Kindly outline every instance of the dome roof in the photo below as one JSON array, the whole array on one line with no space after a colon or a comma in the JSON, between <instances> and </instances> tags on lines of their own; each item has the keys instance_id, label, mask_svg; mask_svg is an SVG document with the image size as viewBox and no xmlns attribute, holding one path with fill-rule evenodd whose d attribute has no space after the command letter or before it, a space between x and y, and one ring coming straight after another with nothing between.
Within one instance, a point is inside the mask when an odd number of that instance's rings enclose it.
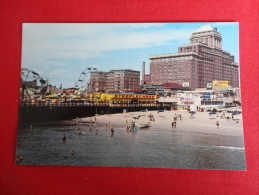
<instances>
[{"instance_id":1,"label":"dome roof","mask_svg":"<svg viewBox=\"0 0 259 195\"><path fill-rule=\"evenodd\" d=\"M202 32L214 30L210 25L207 25L203 26L196 30L195 33L198 32Z\"/></svg>"}]
</instances>

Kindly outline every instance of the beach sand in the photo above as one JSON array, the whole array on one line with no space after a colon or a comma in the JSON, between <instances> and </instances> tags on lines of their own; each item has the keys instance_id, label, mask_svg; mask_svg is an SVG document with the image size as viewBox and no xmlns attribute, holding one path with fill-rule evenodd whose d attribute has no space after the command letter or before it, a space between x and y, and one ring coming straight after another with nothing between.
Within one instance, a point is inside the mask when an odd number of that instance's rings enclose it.
<instances>
[{"instance_id":1,"label":"beach sand","mask_svg":"<svg viewBox=\"0 0 259 195\"><path fill-rule=\"evenodd\" d=\"M222 113L215 114L210 116L208 112L197 112L192 116L188 112L183 110L177 111L171 110L173 111L166 111L158 113L157 111L137 112L122 113L116 114L104 115L100 115L96 116L97 124L111 124L113 128L122 128L126 127L126 119L130 125L130 122L135 120L136 124L146 123L150 122L151 128L154 129L163 129L163 131L171 131L173 130L182 131L180 130L200 133L213 134L223 135L230 136L243 136L243 129L242 114L234 115L234 121L231 117L231 113L225 113L225 117L229 116L230 118L229 120L221 118ZM178 116L176 123L176 128L172 129L172 123L176 115L180 115L183 117L181 121ZM154 115L155 121L149 121L148 115ZM88 117L80 119L84 122L89 122L91 117ZM137 120L132 118L140 115L142 116ZM217 128L216 124L217 120L219 123L219 128ZM92 117L92 122L95 122L95 117Z\"/></svg>"}]
</instances>

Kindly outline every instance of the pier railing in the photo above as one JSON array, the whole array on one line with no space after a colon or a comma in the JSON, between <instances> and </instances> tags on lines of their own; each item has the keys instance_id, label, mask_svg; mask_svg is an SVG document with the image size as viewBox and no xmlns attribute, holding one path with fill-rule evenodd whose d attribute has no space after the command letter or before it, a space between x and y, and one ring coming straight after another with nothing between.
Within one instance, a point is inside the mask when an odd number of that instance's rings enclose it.
<instances>
[{"instance_id":1,"label":"pier railing","mask_svg":"<svg viewBox=\"0 0 259 195\"><path fill-rule=\"evenodd\" d=\"M25 107L31 106L40 107L75 107L82 106L89 107L93 106L98 107L150 107L159 106L159 104L118 104L100 103L69 103L71 102L65 103L57 102L53 103L47 102L25 102L27 103L22 102L21 101L20 106Z\"/></svg>"}]
</instances>

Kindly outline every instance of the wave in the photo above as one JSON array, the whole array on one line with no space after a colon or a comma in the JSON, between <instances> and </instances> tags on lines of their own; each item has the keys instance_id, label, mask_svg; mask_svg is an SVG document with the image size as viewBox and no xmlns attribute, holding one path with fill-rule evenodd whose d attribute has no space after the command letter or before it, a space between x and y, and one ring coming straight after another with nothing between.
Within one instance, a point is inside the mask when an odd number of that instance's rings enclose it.
<instances>
[{"instance_id":1,"label":"wave","mask_svg":"<svg viewBox=\"0 0 259 195\"><path fill-rule=\"evenodd\" d=\"M237 150L244 150L244 147L240 147L228 146L216 146L216 147L228 149Z\"/></svg>"}]
</instances>

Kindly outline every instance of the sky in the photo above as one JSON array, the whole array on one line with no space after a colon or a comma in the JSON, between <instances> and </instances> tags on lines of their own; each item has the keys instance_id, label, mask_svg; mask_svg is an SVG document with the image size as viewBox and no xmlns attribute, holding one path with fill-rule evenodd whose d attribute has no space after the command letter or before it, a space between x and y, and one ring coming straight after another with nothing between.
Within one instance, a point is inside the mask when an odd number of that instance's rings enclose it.
<instances>
[{"instance_id":1,"label":"sky","mask_svg":"<svg viewBox=\"0 0 259 195\"><path fill-rule=\"evenodd\" d=\"M23 23L22 48L22 67L37 72L44 79L48 79L50 84L58 87L62 84L63 88L74 87L76 82L82 77L82 72L88 68L97 68L97 71L106 71L120 69L129 69L142 71L142 62L146 62L146 69L145 73L149 75L149 59L151 55L174 53L178 53L178 47L188 44L192 33L202 26L207 25L217 29L222 36L222 49L229 52L235 56L235 62L239 63L239 30L238 23L234 22L218 22L210 23L205 23Z\"/></svg>"}]
</instances>

